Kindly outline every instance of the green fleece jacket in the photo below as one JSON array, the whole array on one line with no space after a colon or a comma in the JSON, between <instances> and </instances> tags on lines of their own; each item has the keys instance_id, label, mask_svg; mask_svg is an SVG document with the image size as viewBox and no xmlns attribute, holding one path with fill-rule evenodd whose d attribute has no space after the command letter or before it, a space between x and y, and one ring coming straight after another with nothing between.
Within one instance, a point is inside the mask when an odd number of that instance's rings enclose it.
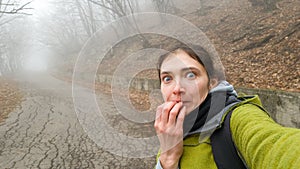
<instances>
[{"instance_id":1,"label":"green fleece jacket","mask_svg":"<svg viewBox=\"0 0 300 169\"><path fill-rule=\"evenodd\" d=\"M241 103L233 112L230 121L232 136L234 142L250 169L300 169L300 131L299 129L283 127L273 121L264 111L254 104L261 106L261 103L258 97L256 96ZM188 136L184 141L184 151L180 161L180 169L217 169L212 152L211 144L209 139L199 144L199 135ZM245 104L250 102L253 104Z\"/></svg>"}]
</instances>

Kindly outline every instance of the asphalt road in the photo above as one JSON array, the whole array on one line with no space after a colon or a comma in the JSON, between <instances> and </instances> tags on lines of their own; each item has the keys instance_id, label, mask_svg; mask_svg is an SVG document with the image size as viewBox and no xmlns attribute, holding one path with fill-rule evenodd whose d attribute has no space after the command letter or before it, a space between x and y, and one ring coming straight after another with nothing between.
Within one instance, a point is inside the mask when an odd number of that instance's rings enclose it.
<instances>
[{"instance_id":1,"label":"asphalt road","mask_svg":"<svg viewBox=\"0 0 300 169\"><path fill-rule=\"evenodd\" d=\"M92 168L107 169L111 168L116 169L126 168L135 169L152 168L155 164L155 154L144 156L145 152L141 152L139 158L135 156L130 157L130 153L123 155L128 144L133 149L139 149L134 142L133 147L125 142L123 146L119 152L105 148L101 141L108 143L112 147L116 146L113 140L123 140L119 136L103 132L101 137L93 137L86 129L75 110L81 106L74 106L71 84L54 78L47 74L29 73L13 77L20 83L21 89L25 94L25 98L20 107L10 114L8 118L4 122L0 124L0 168L63 168ZM152 123L137 124L125 118L117 112L112 103L111 97L104 94L98 94L97 99L100 106L105 107L103 117L107 124L120 134L127 136L130 135L134 138L146 138L153 135ZM100 120L90 124L103 124ZM82 106L81 109L86 109ZM133 150L132 153L137 153Z\"/></svg>"}]
</instances>

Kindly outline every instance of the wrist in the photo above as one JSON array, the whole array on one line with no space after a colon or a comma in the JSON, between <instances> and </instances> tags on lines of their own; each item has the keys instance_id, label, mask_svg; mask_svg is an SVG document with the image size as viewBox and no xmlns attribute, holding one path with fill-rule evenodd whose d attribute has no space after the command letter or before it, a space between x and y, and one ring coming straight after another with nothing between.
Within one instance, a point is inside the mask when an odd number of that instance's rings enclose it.
<instances>
[{"instance_id":1,"label":"wrist","mask_svg":"<svg viewBox=\"0 0 300 169\"><path fill-rule=\"evenodd\" d=\"M159 160L160 160L161 165L163 168L164 169L178 169L178 165L180 157L169 156L165 155L161 155Z\"/></svg>"}]
</instances>

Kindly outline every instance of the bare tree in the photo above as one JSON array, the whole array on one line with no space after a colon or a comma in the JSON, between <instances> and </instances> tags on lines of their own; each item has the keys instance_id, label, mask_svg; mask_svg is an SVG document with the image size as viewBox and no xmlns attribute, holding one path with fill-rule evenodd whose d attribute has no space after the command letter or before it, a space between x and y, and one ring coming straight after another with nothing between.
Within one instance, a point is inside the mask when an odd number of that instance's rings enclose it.
<instances>
[{"instance_id":1,"label":"bare tree","mask_svg":"<svg viewBox=\"0 0 300 169\"><path fill-rule=\"evenodd\" d=\"M55 17L49 22L41 20L41 25L46 25L45 29L40 30L39 35L39 41L45 45L50 47L57 55L67 57L65 56L71 55L79 50L81 45L88 37L87 33L88 33L86 29L82 26L80 18L77 12L77 7L73 5L69 1L65 1L60 4L55 13Z\"/></svg>"},{"instance_id":2,"label":"bare tree","mask_svg":"<svg viewBox=\"0 0 300 169\"><path fill-rule=\"evenodd\" d=\"M31 15L29 12L29 11L34 8L28 7L29 5L32 1L31 1L24 3L20 4L18 1L6 0L0 0L0 26L4 25L4 24L8 23L17 18L19 18L19 14L20 15ZM6 15L14 15L14 17L10 17L6 18L4 16ZM18 16L16 16L17 14Z\"/></svg>"},{"instance_id":3,"label":"bare tree","mask_svg":"<svg viewBox=\"0 0 300 169\"><path fill-rule=\"evenodd\" d=\"M11 22L1 27L0 46L1 46L0 55L0 74L2 74L19 70L22 68L24 54L27 52L25 52L29 47L31 43L32 45L28 32L30 30L29 25L25 20L17 20L13 22ZM21 26L17 25L22 25L22 28Z\"/></svg>"},{"instance_id":4,"label":"bare tree","mask_svg":"<svg viewBox=\"0 0 300 169\"><path fill-rule=\"evenodd\" d=\"M174 13L178 12L178 10L175 5L173 1L171 0L152 0L152 1L156 7L158 11L158 12L167 13Z\"/></svg>"},{"instance_id":5,"label":"bare tree","mask_svg":"<svg viewBox=\"0 0 300 169\"><path fill-rule=\"evenodd\" d=\"M88 5L86 0L58 0L52 5L55 5L55 10L53 10L51 16L43 16L37 24L43 26L43 29L39 29L37 37L37 40L45 46L51 51L51 62L52 66L58 66L64 63L70 62L77 57L78 53L85 42L92 34L96 31L100 24L98 21L98 16L95 16L95 7Z\"/></svg>"},{"instance_id":6,"label":"bare tree","mask_svg":"<svg viewBox=\"0 0 300 169\"><path fill-rule=\"evenodd\" d=\"M124 30L134 29L138 32L140 32L140 31L133 14L140 11L140 3L136 0L87 0L89 1L95 5L99 6L102 9L103 13L107 13L105 14L107 22L111 22L113 20L126 16L131 15L133 18L133 23L127 22L122 22L123 24L119 26L122 26ZM144 46L148 45L149 43L147 39L142 33L138 33L140 34L138 35L143 43ZM120 29L118 28L114 28L115 31L118 36L118 32L117 29ZM123 19L126 20L126 18Z\"/></svg>"},{"instance_id":7,"label":"bare tree","mask_svg":"<svg viewBox=\"0 0 300 169\"><path fill-rule=\"evenodd\" d=\"M84 4L86 4L86 7L81 4L80 0L75 0L77 9L80 19L81 22L89 37L94 33L96 32L96 28L94 14L92 5L91 5L90 1L83 1Z\"/></svg>"},{"instance_id":8,"label":"bare tree","mask_svg":"<svg viewBox=\"0 0 300 169\"><path fill-rule=\"evenodd\" d=\"M15 2L12 2L9 0L7 2L3 2L3 0L0 0L0 13L1 13L0 17L4 15L2 14L21 14L30 15L30 13L24 11L31 9L33 8L26 7L32 2L32 1L24 3L25 4L21 4L21 5Z\"/></svg>"},{"instance_id":9,"label":"bare tree","mask_svg":"<svg viewBox=\"0 0 300 169\"><path fill-rule=\"evenodd\" d=\"M25 15L30 15L29 11L33 8L28 7L31 1L26 2L22 2L15 0L0 0L0 25L1 29L0 34L0 74L7 72L11 72L15 71L20 68L22 63L21 59L23 55L23 49L26 45L24 38L25 33L23 28L18 26L14 23L12 21L18 18L21 19ZM18 22L20 21L22 20L18 20Z\"/></svg>"}]
</instances>

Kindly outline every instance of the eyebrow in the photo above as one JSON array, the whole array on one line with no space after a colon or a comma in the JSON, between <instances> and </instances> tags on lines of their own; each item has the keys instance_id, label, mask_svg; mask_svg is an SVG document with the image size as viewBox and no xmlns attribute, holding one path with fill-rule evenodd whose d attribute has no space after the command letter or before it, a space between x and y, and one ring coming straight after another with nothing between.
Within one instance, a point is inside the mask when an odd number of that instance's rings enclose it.
<instances>
[{"instance_id":1,"label":"eyebrow","mask_svg":"<svg viewBox=\"0 0 300 169\"><path fill-rule=\"evenodd\" d=\"M180 71L184 72L187 71L192 70L196 71L201 72L201 70L195 67L187 67L180 70ZM163 71L159 74L169 74L172 72L168 71Z\"/></svg>"},{"instance_id":2,"label":"eyebrow","mask_svg":"<svg viewBox=\"0 0 300 169\"><path fill-rule=\"evenodd\" d=\"M181 71L185 71L194 70L201 72L201 70L195 67L189 67L181 69Z\"/></svg>"}]
</instances>

